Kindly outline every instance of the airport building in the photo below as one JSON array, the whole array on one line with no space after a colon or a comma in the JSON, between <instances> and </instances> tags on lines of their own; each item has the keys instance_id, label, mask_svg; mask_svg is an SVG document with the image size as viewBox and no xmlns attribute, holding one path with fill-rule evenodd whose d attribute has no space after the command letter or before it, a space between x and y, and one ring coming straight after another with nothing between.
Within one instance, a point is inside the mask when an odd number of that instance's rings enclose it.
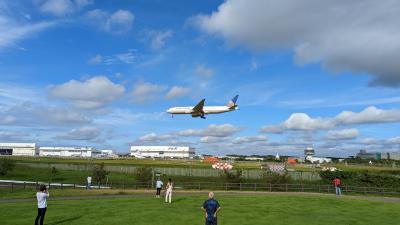
<instances>
[{"instance_id":1,"label":"airport building","mask_svg":"<svg viewBox=\"0 0 400 225\"><path fill-rule=\"evenodd\" d=\"M39 150L39 155L41 156L66 157L95 157L100 156L101 152L91 147L40 147Z\"/></svg>"},{"instance_id":2,"label":"airport building","mask_svg":"<svg viewBox=\"0 0 400 225\"><path fill-rule=\"evenodd\" d=\"M381 153L381 159L384 160L400 160L400 152L388 152L384 153Z\"/></svg>"},{"instance_id":3,"label":"airport building","mask_svg":"<svg viewBox=\"0 0 400 225\"><path fill-rule=\"evenodd\" d=\"M307 147L304 151L304 155L307 156L314 156L315 154L315 150L311 147Z\"/></svg>"},{"instance_id":4,"label":"airport building","mask_svg":"<svg viewBox=\"0 0 400 225\"><path fill-rule=\"evenodd\" d=\"M375 152L368 152L365 150L360 150L359 153L357 153L356 157L361 159L368 160L370 159L381 160L381 153Z\"/></svg>"},{"instance_id":5,"label":"airport building","mask_svg":"<svg viewBox=\"0 0 400 225\"><path fill-rule=\"evenodd\" d=\"M193 158L195 155L195 149L191 147L179 146L131 146L131 156L133 156L137 158Z\"/></svg>"},{"instance_id":6,"label":"airport building","mask_svg":"<svg viewBox=\"0 0 400 225\"><path fill-rule=\"evenodd\" d=\"M0 143L0 155L4 155L23 156L34 156L38 154L38 150L35 143Z\"/></svg>"},{"instance_id":7,"label":"airport building","mask_svg":"<svg viewBox=\"0 0 400 225\"><path fill-rule=\"evenodd\" d=\"M112 150L100 150L100 155L98 155L98 157L105 158L118 158L118 155Z\"/></svg>"}]
</instances>

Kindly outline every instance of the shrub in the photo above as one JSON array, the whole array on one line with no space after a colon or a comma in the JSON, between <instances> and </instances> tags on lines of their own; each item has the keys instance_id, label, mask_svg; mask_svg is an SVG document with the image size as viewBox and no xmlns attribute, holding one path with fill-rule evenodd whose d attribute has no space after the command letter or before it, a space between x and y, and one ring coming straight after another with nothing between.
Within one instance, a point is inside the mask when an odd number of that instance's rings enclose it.
<instances>
[{"instance_id":1,"label":"shrub","mask_svg":"<svg viewBox=\"0 0 400 225\"><path fill-rule=\"evenodd\" d=\"M361 172L336 171L335 172L325 171L320 171L320 175L323 182L331 184L333 179L337 177L341 179L343 184L348 185L362 186L381 187L397 187L400 182L400 178L391 175L375 174L371 173L367 171Z\"/></svg>"},{"instance_id":2,"label":"shrub","mask_svg":"<svg viewBox=\"0 0 400 225\"><path fill-rule=\"evenodd\" d=\"M98 164L93 167L93 174L92 176L94 180L95 181L99 184L106 179L106 178L109 173L109 172L104 169L104 163L100 163L102 164Z\"/></svg>"},{"instance_id":3,"label":"shrub","mask_svg":"<svg viewBox=\"0 0 400 225\"><path fill-rule=\"evenodd\" d=\"M290 176L287 172L283 173L284 174L275 173L268 171L269 172L264 172L262 175L262 180L268 184L283 184L290 183L292 180Z\"/></svg>"},{"instance_id":4,"label":"shrub","mask_svg":"<svg viewBox=\"0 0 400 225\"><path fill-rule=\"evenodd\" d=\"M242 175L243 171L240 169L236 169L234 173L232 170L232 172L225 170L223 175L222 175L227 183L241 183L242 181Z\"/></svg>"},{"instance_id":5,"label":"shrub","mask_svg":"<svg viewBox=\"0 0 400 225\"><path fill-rule=\"evenodd\" d=\"M153 169L144 167L140 167L136 169L135 172L134 176L136 181L138 182L145 183L150 182L152 179L152 170Z\"/></svg>"},{"instance_id":6,"label":"shrub","mask_svg":"<svg viewBox=\"0 0 400 225\"><path fill-rule=\"evenodd\" d=\"M11 171L15 168L15 164L16 165L14 160L7 158L1 158L0 161L0 175L3 176L8 175L6 174Z\"/></svg>"}]
</instances>

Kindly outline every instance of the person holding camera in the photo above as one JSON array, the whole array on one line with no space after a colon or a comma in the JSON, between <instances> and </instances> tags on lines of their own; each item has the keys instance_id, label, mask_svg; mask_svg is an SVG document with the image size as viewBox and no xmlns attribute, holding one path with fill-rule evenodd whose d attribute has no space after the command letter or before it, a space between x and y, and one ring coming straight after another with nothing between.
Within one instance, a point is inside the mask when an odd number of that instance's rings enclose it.
<instances>
[{"instance_id":1,"label":"person holding camera","mask_svg":"<svg viewBox=\"0 0 400 225\"><path fill-rule=\"evenodd\" d=\"M41 185L40 187L40 191L36 193L37 200L38 204L38 212L37 216L35 220L35 225L39 225L39 219L40 221L40 225L43 225L43 223L45 215L47 208L47 198L49 197L49 193L45 185Z\"/></svg>"}]
</instances>

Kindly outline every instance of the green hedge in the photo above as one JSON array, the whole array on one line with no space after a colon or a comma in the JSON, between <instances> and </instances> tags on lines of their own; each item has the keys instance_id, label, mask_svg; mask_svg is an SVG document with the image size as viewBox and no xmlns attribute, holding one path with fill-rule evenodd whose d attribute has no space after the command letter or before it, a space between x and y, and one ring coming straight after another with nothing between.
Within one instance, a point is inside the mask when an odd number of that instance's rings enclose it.
<instances>
[{"instance_id":1,"label":"green hedge","mask_svg":"<svg viewBox=\"0 0 400 225\"><path fill-rule=\"evenodd\" d=\"M332 172L330 171L320 171L320 177L324 183L332 183L333 179L337 177L341 179L343 185L352 185L376 187L394 187L398 188L400 184L400 178L395 176L378 174L374 174L367 171L361 172L339 171Z\"/></svg>"}]
</instances>

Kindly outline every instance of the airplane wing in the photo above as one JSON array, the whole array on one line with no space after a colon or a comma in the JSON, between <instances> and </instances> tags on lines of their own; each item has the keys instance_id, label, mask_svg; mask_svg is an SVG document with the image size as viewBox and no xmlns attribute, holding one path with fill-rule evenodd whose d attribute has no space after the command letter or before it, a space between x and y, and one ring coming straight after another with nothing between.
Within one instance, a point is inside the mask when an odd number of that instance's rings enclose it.
<instances>
[{"instance_id":1,"label":"airplane wing","mask_svg":"<svg viewBox=\"0 0 400 225\"><path fill-rule=\"evenodd\" d=\"M204 102L205 104L205 99L203 99L191 110L193 110L192 114L202 115L204 112L203 113Z\"/></svg>"}]
</instances>

